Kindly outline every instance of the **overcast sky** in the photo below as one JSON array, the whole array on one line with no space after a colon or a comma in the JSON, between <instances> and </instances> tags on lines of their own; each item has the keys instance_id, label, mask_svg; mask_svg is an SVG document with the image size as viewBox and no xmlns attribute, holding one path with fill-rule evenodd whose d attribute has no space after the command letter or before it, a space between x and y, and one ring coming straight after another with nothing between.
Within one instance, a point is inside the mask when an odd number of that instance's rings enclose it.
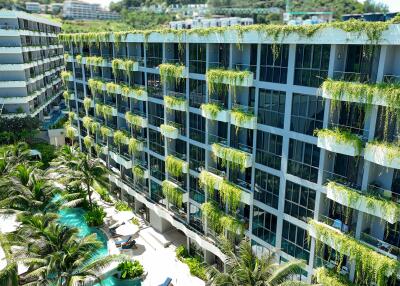
<instances>
[{"instance_id":1,"label":"overcast sky","mask_svg":"<svg viewBox=\"0 0 400 286\"><path fill-rule=\"evenodd\" d=\"M387 4L389 7L390 11L396 12L400 11L400 0L380 0L376 1L379 2ZM112 2L116 2L118 1L106 0L84 0L84 1L92 3L98 3L102 5L104 7L108 7L111 1ZM362 2L364 1L362 0L358 0Z\"/></svg>"}]
</instances>

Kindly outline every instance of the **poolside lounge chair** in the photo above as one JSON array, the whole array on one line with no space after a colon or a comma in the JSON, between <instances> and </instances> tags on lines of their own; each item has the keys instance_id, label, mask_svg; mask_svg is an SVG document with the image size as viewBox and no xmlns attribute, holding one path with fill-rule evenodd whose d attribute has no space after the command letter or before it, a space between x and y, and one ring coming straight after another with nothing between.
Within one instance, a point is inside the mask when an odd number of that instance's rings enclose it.
<instances>
[{"instance_id":1,"label":"poolside lounge chair","mask_svg":"<svg viewBox=\"0 0 400 286\"><path fill-rule=\"evenodd\" d=\"M171 284L172 280L172 278L168 277L167 277L165 281L161 284L158 286L169 286Z\"/></svg>"},{"instance_id":2,"label":"poolside lounge chair","mask_svg":"<svg viewBox=\"0 0 400 286\"><path fill-rule=\"evenodd\" d=\"M123 243L124 244L125 244L131 241L132 240L132 236L129 236L127 239L118 241L115 242L116 247L121 247Z\"/></svg>"}]
</instances>

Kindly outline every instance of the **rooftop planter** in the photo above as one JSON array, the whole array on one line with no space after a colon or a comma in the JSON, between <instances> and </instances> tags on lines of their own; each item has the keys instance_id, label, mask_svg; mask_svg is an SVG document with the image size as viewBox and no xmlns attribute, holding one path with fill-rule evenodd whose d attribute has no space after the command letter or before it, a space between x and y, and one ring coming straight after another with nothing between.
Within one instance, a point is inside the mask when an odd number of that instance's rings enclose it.
<instances>
[{"instance_id":1,"label":"rooftop planter","mask_svg":"<svg viewBox=\"0 0 400 286\"><path fill-rule=\"evenodd\" d=\"M235 87L238 86L249 87L253 85L253 73L248 71L244 71L224 69L209 69L206 73L206 78L208 87L208 91L210 94L215 92L219 93L224 90L222 85L227 85Z\"/></svg>"},{"instance_id":2,"label":"rooftop planter","mask_svg":"<svg viewBox=\"0 0 400 286\"><path fill-rule=\"evenodd\" d=\"M126 86L121 86L120 92L123 97L132 98L143 101L147 101L148 99L148 92L141 88L133 88L129 86L125 85Z\"/></svg>"},{"instance_id":3,"label":"rooftop planter","mask_svg":"<svg viewBox=\"0 0 400 286\"><path fill-rule=\"evenodd\" d=\"M188 173L188 163L180 159L179 159L172 155L168 155L166 158L165 163L166 169L168 172L170 174L176 177L180 177L183 173Z\"/></svg>"},{"instance_id":4,"label":"rooftop planter","mask_svg":"<svg viewBox=\"0 0 400 286\"><path fill-rule=\"evenodd\" d=\"M223 180L223 178L205 170L202 170L199 176L199 182L201 187L212 197L214 196L214 190L220 190Z\"/></svg>"},{"instance_id":5,"label":"rooftop planter","mask_svg":"<svg viewBox=\"0 0 400 286\"><path fill-rule=\"evenodd\" d=\"M210 120L214 120L222 122L229 122L230 112L227 110L223 110L221 106L217 104L211 103L201 104L200 108L202 111L202 116Z\"/></svg>"},{"instance_id":6,"label":"rooftop planter","mask_svg":"<svg viewBox=\"0 0 400 286\"><path fill-rule=\"evenodd\" d=\"M170 203L174 205L178 208L182 208L183 198L183 194L179 187L174 183L167 180L162 181L162 192L165 198L167 199L168 203Z\"/></svg>"},{"instance_id":7,"label":"rooftop planter","mask_svg":"<svg viewBox=\"0 0 400 286\"><path fill-rule=\"evenodd\" d=\"M257 128L257 120L256 116L252 113L247 112L237 108L236 108L231 111L230 123L238 127L250 129L254 129L253 130Z\"/></svg>"},{"instance_id":8,"label":"rooftop planter","mask_svg":"<svg viewBox=\"0 0 400 286\"><path fill-rule=\"evenodd\" d=\"M145 118L139 115L136 115L128 111L128 112L125 113L125 118L126 120L129 124L134 126L136 130L137 129L139 130L142 128L147 128L148 126L148 122L147 118Z\"/></svg>"},{"instance_id":9,"label":"rooftop planter","mask_svg":"<svg viewBox=\"0 0 400 286\"><path fill-rule=\"evenodd\" d=\"M341 256L346 255L350 260L356 262L356 274L358 277L362 277L363 282L369 284L374 281L379 286L389 285L391 279L395 278L400 267L399 262L384 255L378 253L371 248L361 243L352 237L342 234L339 230L314 220L310 220L309 225L309 234L317 240L317 244L316 249L321 249L321 242L326 244L337 250ZM342 257L338 259L342 261Z\"/></svg>"},{"instance_id":10,"label":"rooftop planter","mask_svg":"<svg viewBox=\"0 0 400 286\"><path fill-rule=\"evenodd\" d=\"M131 137L128 142L128 150L131 155L135 154L144 150L144 142L132 137Z\"/></svg>"},{"instance_id":11,"label":"rooftop planter","mask_svg":"<svg viewBox=\"0 0 400 286\"><path fill-rule=\"evenodd\" d=\"M389 168L400 169L400 146L392 143L374 141L367 143L364 153L364 158L369 161L379 165L384 166Z\"/></svg>"},{"instance_id":12,"label":"rooftop planter","mask_svg":"<svg viewBox=\"0 0 400 286\"><path fill-rule=\"evenodd\" d=\"M180 98L172 96L164 96L164 101L166 108L173 109L171 110L183 111L183 112L187 111L187 100L184 98Z\"/></svg>"},{"instance_id":13,"label":"rooftop planter","mask_svg":"<svg viewBox=\"0 0 400 286\"><path fill-rule=\"evenodd\" d=\"M387 221L392 224L400 220L400 205L395 202L391 201L387 199L370 194L366 193L362 193L356 190L342 185L335 182L329 182L327 186L327 197L332 200L345 206L350 207L371 215L378 217Z\"/></svg>"},{"instance_id":14,"label":"rooftop planter","mask_svg":"<svg viewBox=\"0 0 400 286\"><path fill-rule=\"evenodd\" d=\"M358 156L362 153L363 143L359 136L353 134L349 131L337 128L327 129L316 130L315 134L318 138L317 146L326 150L350 156Z\"/></svg>"},{"instance_id":15,"label":"rooftop planter","mask_svg":"<svg viewBox=\"0 0 400 286\"><path fill-rule=\"evenodd\" d=\"M161 135L168 138L173 139L177 139L179 135L179 130L175 127L170 125L164 124L163 123L160 127Z\"/></svg>"},{"instance_id":16,"label":"rooftop planter","mask_svg":"<svg viewBox=\"0 0 400 286\"><path fill-rule=\"evenodd\" d=\"M322 96L333 100L334 101L343 101L361 103L369 105L377 105L386 106L395 109L400 108L400 85L392 83L381 83L373 84L343 81L328 79L322 84Z\"/></svg>"},{"instance_id":17,"label":"rooftop planter","mask_svg":"<svg viewBox=\"0 0 400 286\"><path fill-rule=\"evenodd\" d=\"M210 202L207 202L202 204L201 208L203 220L205 220L208 227L215 231L218 234L222 233L226 234L228 231L232 233L239 234L244 234L244 226L242 222L235 218L231 216L226 214L222 211L214 204Z\"/></svg>"},{"instance_id":18,"label":"rooftop planter","mask_svg":"<svg viewBox=\"0 0 400 286\"><path fill-rule=\"evenodd\" d=\"M228 147L217 143L213 143L215 144L212 144L212 149L213 155L221 160L221 164L225 165L229 162L230 163L230 167L235 168L237 168L244 172L245 168L251 167L252 163L252 159L251 154L234 148Z\"/></svg>"},{"instance_id":19,"label":"rooftop planter","mask_svg":"<svg viewBox=\"0 0 400 286\"><path fill-rule=\"evenodd\" d=\"M174 80L178 82L179 82L181 78L187 77L187 70L185 66L181 65L165 63L159 65L160 78L162 82L164 82Z\"/></svg>"},{"instance_id":20,"label":"rooftop planter","mask_svg":"<svg viewBox=\"0 0 400 286\"><path fill-rule=\"evenodd\" d=\"M110 119L113 116L117 116L117 111L115 108L105 104L96 103L95 108L96 115L99 115L106 119Z\"/></svg>"}]
</instances>

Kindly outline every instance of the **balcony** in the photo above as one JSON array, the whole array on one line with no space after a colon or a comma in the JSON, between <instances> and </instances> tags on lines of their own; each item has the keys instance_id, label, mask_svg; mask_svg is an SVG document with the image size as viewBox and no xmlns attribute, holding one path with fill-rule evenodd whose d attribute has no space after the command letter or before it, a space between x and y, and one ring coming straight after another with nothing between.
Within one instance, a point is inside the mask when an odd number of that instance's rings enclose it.
<instances>
[{"instance_id":1,"label":"balcony","mask_svg":"<svg viewBox=\"0 0 400 286\"><path fill-rule=\"evenodd\" d=\"M166 124L162 124L161 126L160 124L160 129L161 135L167 138L173 139L177 139L179 135L179 129L171 125Z\"/></svg>"},{"instance_id":2,"label":"balcony","mask_svg":"<svg viewBox=\"0 0 400 286\"><path fill-rule=\"evenodd\" d=\"M139 115L134 114L130 112L126 112L125 114L125 118L128 123L135 126L135 129L146 128L148 127L148 122L147 118L143 117Z\"/></svg>"},{"instance_id":3,"label":"balcony","mask_svg":"<svg viewBox=\"0 0 400 286\"><path fill-rule=\"evenodd\" d=\"M317 146L321 148L329 151L346 155L354 157L361 155L363 143L360 137L346 130L337 128L332 129L321 129L316 132L318 139Z\"/></svg>"},{"instance_id":4,"label":"balcony","mask_svg":"<svg viewBox=\"0 0 400 286\"><path fill-rule=\"evenodd\" d=\"M133 163L132 160L115 152L116 151L110 151L109 154L110 154L110 158L114 160L117 163L121 165L126 169L129 169L133 167Z\"/></svg>"},{"instance_id":5,"label":"balcony","mask_svg":"<svg viewBox=\"0 0 400 286\"><path fill-rule=\"evenodd\" d=\"M250 87L253 86L253 82L254 74L251 72L246 70L244 71L237 70L221 69L209 69L206 74L206 78L210 88L211 84L211 90L215 90L212 88L216 83L217 85L224 84L234 86Z\"/></svg>"},{"instance_id":6,"label":"balcony","mask_svg":"<svg viewBox=\"0 0 400 286\"><path fill-rule=\"evenodd\" d=\"M172 92L168 92L169 95L168 96L164 96L164 103L166 108L173 110L185 112L187 111L188 107L187 101L184 96L181 95L183 94Z\"/></svg>"},{"instance_id":7,"label":"balcony","mask_svg":"<svg viewBox=\"0 0 400 286\"><path fill-rule=\"evenodd\" d=\"M147 101L148 99L148 95L147 91L145 91L143 87L138 87L134 88L127 86L122 86L121 89L121 95L126 97L131 98L142 101Z\"/></svg>"},{"instance_id":8,"label":"balcony","mask_svg":"<svg viewBox=\"0 0 400 286\"><path fill-rule=\"evenodd\" d=\"M361 232L360 240L369 245L377 251L377 252L387 256L395 260L398 260L400 256L400 248L397 247L379 239L378 239L371 235L365 232Z\"/></svg>"},{"instance_id":9,"label":"balcony","mask_svg":"<svg viewBox=\"0 0 400 286\"><path fill-rule=\"evenodd\" d=\"M400 147L394 144L387 143L383 142L369 142L366 146L364 156L365 159L376 164L386 167L396 169L400 169Z\"/></svg>"},{"instance_id":10,"label":"balcony","mask_svg":"<svg viewBox=\"0 0 400 286\"><path fill-rule=\"evenodd\" d=\"M373 194L365 192L364 193L341 184L334 182L329 182L327 185L327 197L332 200L340 204L374 216L381 218L387 221L392 224L398 222L400 219L400 205L387 199L383 197L377 196Z\"/></svg>"},{"instance_id":11,"label":"balcony","mask_svg":"<svg viewBox=\"0 0 400 286\"><path fill-rule=\"evenodd\" d=\"M221 106L217 104L211 103L206 103L208 104L203 104L199 107L202 111L202 116L207 119L212 120L220 121L221 122L229 122L230 115L230 111L228 110L223 110Z\"/></svg>"},{"instance_id":12,"label":"balcony","mask_svg":"<svg viewBox=\"0 0 400 286\"><path fill-rule=\"evenodd\" d=\"M242 171L246 168L248 168L252 166L252 155L249 153L229 147L218 143L214 143L213 145L212 143L212 149L213 155L217 157L221 160L223 164L230 163L232 168L239 167Z\"/></svg>"},{"instance_id":13,"label":"balcony","mask_svg":"<svg viewBox=\"0 0 400 286\"><path fill-rule=\"evenodd\" d=\"M238 108L234 108L231 112L231 116L230 121L231 123L239 128L239 127L253 130L257 128L257 119L255 115L254 117L254 113L251 113Z\"/></svg>"}]
</instances>

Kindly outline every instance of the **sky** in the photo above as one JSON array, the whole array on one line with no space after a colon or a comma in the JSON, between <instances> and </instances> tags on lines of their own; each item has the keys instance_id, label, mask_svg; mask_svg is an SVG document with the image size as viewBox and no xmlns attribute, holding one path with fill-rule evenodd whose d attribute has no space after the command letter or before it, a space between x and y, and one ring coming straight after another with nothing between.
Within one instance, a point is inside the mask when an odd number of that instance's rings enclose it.
<instances>
[{"instance_id":1,"label":"sky","mask_svg":"<svg viewBox=\"0 0 400 286\"><path fill-rule=\"evenodd\" d=\"M400 11L400 0L377 0L377 2L385 3L389 7L390 11L395 12L396 12ZM108 7L111 1L113 0L83 0L86 2L94 3L98 3L102 5L104 7ZM363 0L358 0L361 2L363 2ZM118 2L115 0L114 0L114 2Z\"/></svg>"}]
</instances>

